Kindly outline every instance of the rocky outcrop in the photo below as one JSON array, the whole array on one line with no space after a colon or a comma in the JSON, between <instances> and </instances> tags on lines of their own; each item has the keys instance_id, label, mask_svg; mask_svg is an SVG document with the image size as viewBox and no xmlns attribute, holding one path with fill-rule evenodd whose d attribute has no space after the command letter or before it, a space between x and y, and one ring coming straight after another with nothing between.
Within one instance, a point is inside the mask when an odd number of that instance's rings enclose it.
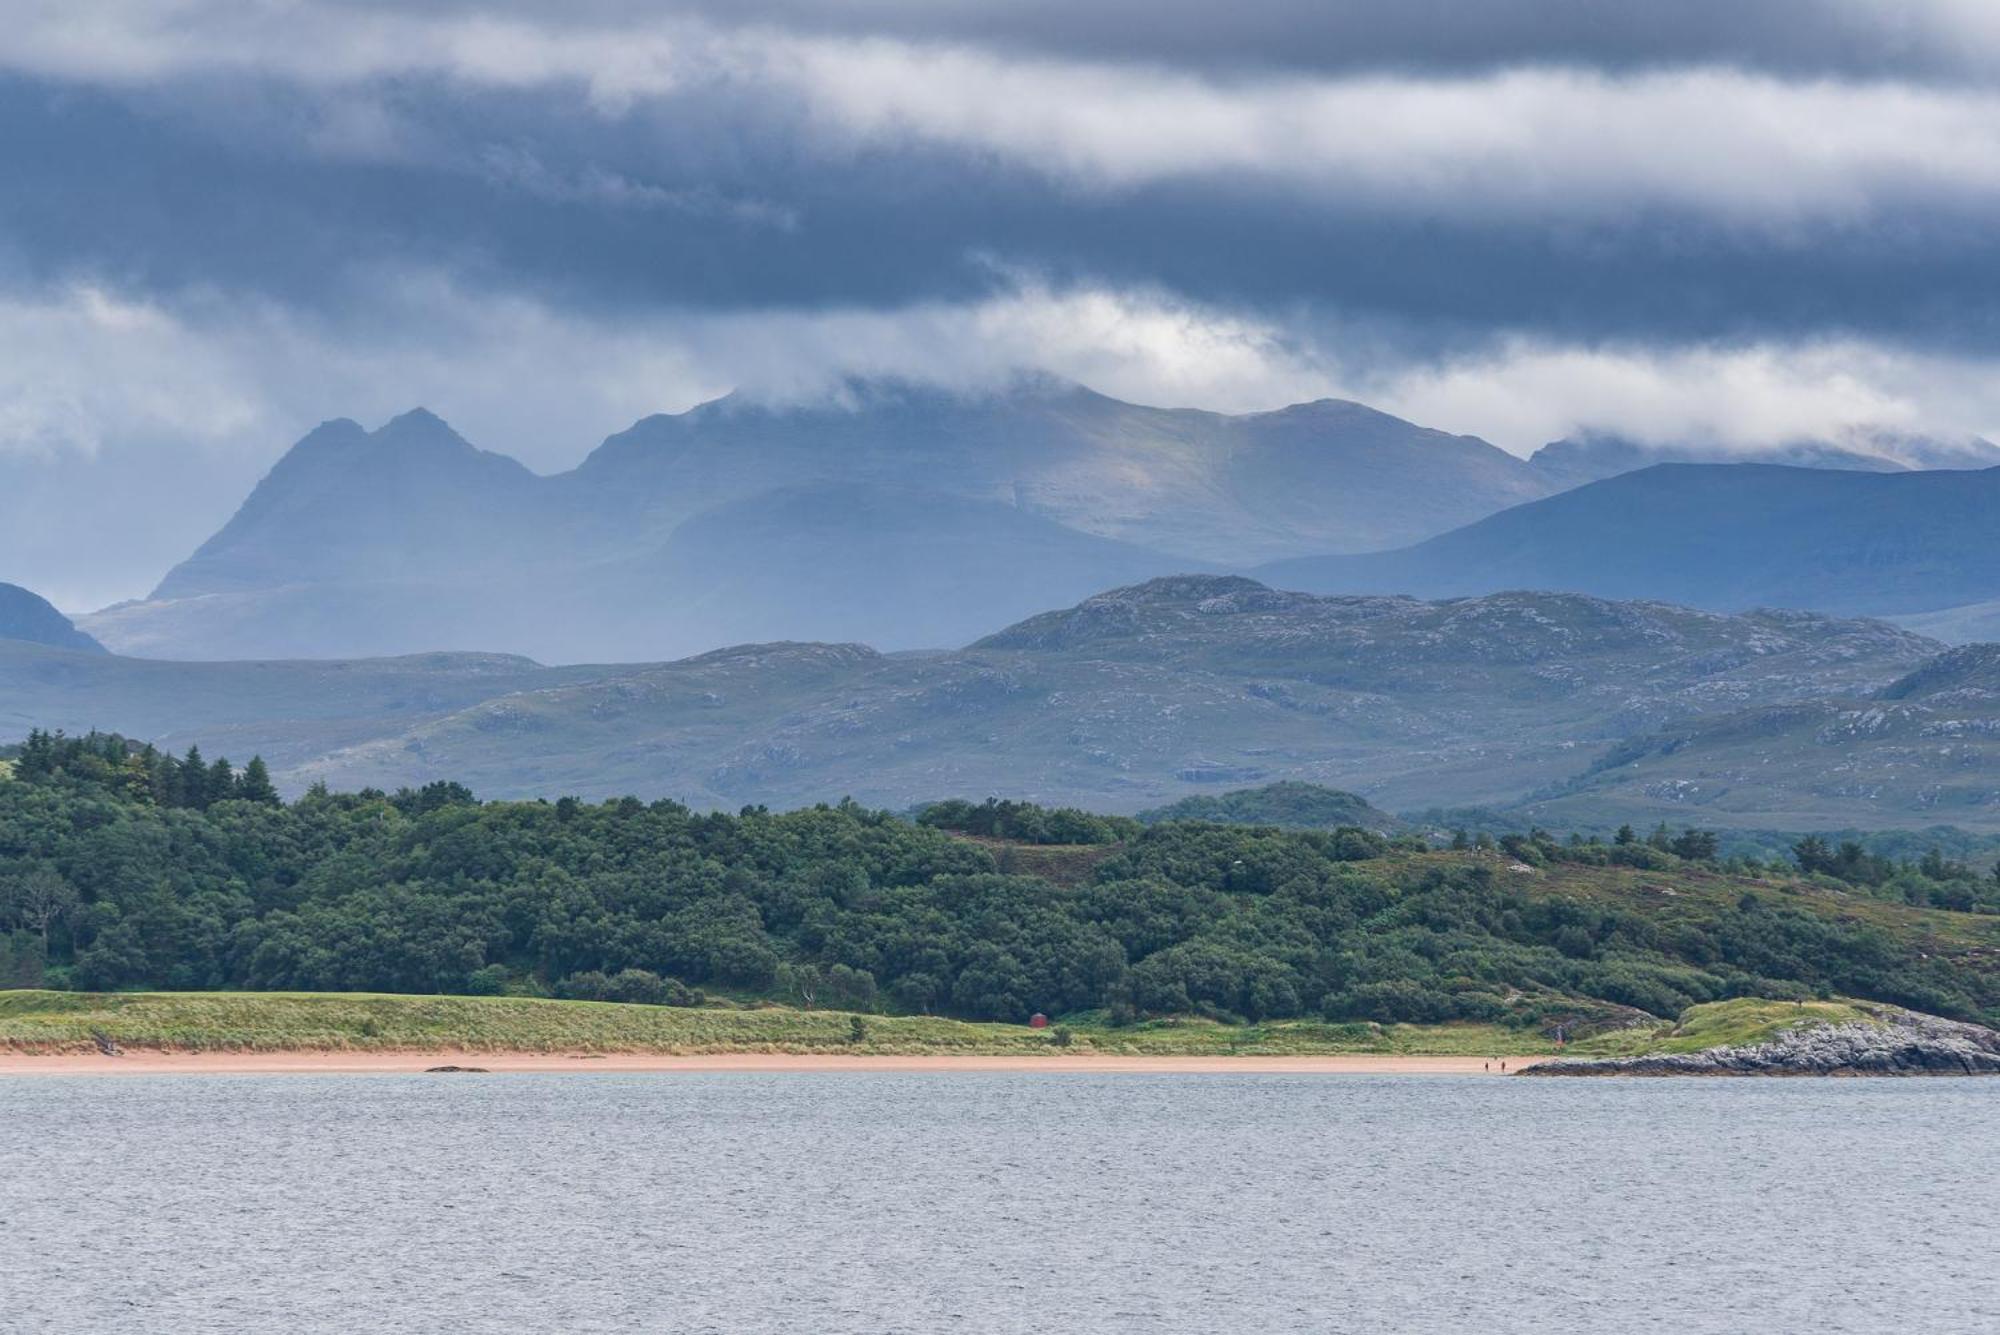
<instances>
[{"instance_id":1,"label":"rocky outcrop","mask_svg":"<svg viewBox=\"0 0 2000 1335\"><path fill-rule=\"evenodd\" d=\"M1757 1045L1716 1048L1698 1052L1601 1059L1557 1059L1527 1067L1521 1074L1544 1076L1632 1075L1637 1076L1711 1075L1720 1076L1919 1076L2000 1074L2000 1031L1890 1007L1874 1008L1872 1020L1839 1024L1806 1024Z\"/></svg>"}]
</instances>

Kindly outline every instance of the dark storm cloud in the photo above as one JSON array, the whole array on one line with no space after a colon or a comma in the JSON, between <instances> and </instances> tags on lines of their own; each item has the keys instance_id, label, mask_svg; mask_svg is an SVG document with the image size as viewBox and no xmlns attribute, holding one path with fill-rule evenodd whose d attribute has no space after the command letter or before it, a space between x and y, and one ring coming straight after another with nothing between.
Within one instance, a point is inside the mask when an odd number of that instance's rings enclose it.
<instances>
[{"instance_id":1,"label":"dark storm cloud","mask_svg":"<svg viewBox=\"0 0 2000 1335\"><path fill-rule=\"evenodd\" d=\"M71 605L149 585L163 551L194 543L279 447L325 416L381 417L426 401L487 445L557 468L633 417L745 384L789 394L851 370L973 381L1027 363L1152 401L1243 409L1336 392L1523 450L1581 425L1754 444L1860 426L2000 431L2000 9L1980 0L1684 0L1674 5L1575 0L1270 0L1249 4L708 0L673 8L604 0L244 5L231 0L16 0L0 50L0 512L0 567L76 569ZM144 565L121 580L112 537L95 571L21 553L87 515Z\"/></svg>"},{"instance_id":2,"label":"dark storm cloud","mask_svg":"<svg viewBox=\"0 0 2000 1335\"><path fill-rule=\"evenodd\" d=\"M60 87L16 78L0 84L0 119L16 131L0 139L0 227L15 274L48 285L82 276L163 300L188 287L224 286L365 322L381 272L419 267L588 309L827 307L978 299L1028 270L1052 282L1163 286L1199 301L1256 309L1319 308L1380 327L1394 348L1433 352L1502 328L1568 339L1786 338L1831 331L1958 348L1994 348L2000 334L2000 254L1984 201L1887 203L1865 227L1839 222L1766 230L1684 209L1566 218L1447 206L1412 220L1394 198L1345 198L1305 183L1235 171L1140 181L1119 190L1083 190L1022 163L979 159L949 146L908 139L825 154L801 151L797 112L718 94L607 119L578 114L571 94L371 88L341 95L385 109L393 126L380 141L330 140L326 98L267 83L184 91ZM240 118L261 128L227 133Z\"/></svg>"},{"instance_id":3,"label":"dark storm cloud","mask_svg":"<svg viewBox=\"0 0 2000 1335\"><path fill-rule=\"evenodd\" d=\"M805 33L968 43L1020 54L1121 62L1144 61L1206 71L1424 72L1476 71L1521 64L1573 64L1616 70L1723 63L1795 76L1984 78L1993 72L1992 36L1999 27L1978 0L1678 0L1667 3L1613 0L1266 0L1251 4L1169 4L1156 0L1011 0L702 0L673 8L727 26L763 24ZM629 0L575 0L565 8L576 19L610 24L661 12L661 6ZM534 15L547 7L527 0L501 5L468 1L440 7L464 13ZM395 10L394 0L372 0L358 8Z\"/></svg>"}]
</instances>

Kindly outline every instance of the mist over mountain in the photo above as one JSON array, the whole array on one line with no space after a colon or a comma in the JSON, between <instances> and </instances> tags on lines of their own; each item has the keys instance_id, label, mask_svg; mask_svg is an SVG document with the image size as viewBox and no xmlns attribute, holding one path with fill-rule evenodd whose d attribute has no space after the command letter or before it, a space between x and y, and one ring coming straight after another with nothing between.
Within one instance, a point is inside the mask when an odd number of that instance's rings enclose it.
<instances>
[{"instance_id":1,"label":"mist over mountain","mask_svg":"<svg viewBox=\"0 0 2000 1335\"><path fill-rule=\"evenodd\" d=\"M24 643L0 654L1 724L107 728L238 758L261 751L285 785L398 786L454 776L488 795L669 796L704 807L789 806L843 796L897 809L948 795L998 795L1127 812L1255 784L1294 780L1342 788L1388 810L1515 802L1574 781L1612 747L1704 718L1869 695L1932 660L1942 645L1882 623L1783 611L1740 616L1563 594L1508 594L1449 601L1292 594L1234 576L1179 576L1113 590L1019 622L956 652L891 656L857 644L747 644L668 663L544 668L517 658L451 654L356 662L177 663L77 655ZM1911 820L1909 809L1883 803L1877 824Z\"/></svg>"},{"instance_id":2,"label":"mist over mountain","mask_svg":"<svg viewBox=\"0 0 2000 1335\"><path fill-rule=\"evenodd\" d=\"M1495 515L1403 550L1363 556L1337 556L1272 563L1256 573L1271 582L1321 592L1400 592L1425 597L1481 594L1506 589L1566 590L1619 599L1655 599L1725 611L1762 607L1808 608L1843 615L1886 615L1930 612L2000 597L2000 528L1991 520L2000 502L2000 470L1877 473L1746 464L1662 464L1587 485Z\"/></svg>"},{"instance_id":3,"label":"mist over mountain","mask_svg":"<svg viewBox=\"0 0 2000 1335\"><path fill-rule=\"evenodd\" d=\"M1530 466L1558 489L1567 489L1663 463L1761 463L1796 467L1881 472L2000 467L2000 447L1977 436L1954 439L1885 431L1850 432L1837 441L1803 441L1749 452L1720 443L1653 443L1615 434L1588 433L1555 441L1541 447L1529 459Z\"/></svg>"},{"instance_id":4,"label":"mist over mountain","mask_svg":"<svg viewBox=\"0 0 2000 1335\"><path fill-rule=\"evenodd\" d=\"M20 641L99 654L106 653L104 647L91 637L77 630L73 623L39 595L17 585L0 582L0 640Z\"/></svg>"},{"instance_id":5,"label":"mist over mountain","mask_svg":"<svg viewBox=\"0 0 2000 1335\"><path fill-rule=\"evenodd\" d=\"M732 395L677 415L650 417L608 440L572 472L548 478L474 447L422 409L370 432L345 419L320 426L287 454L221 530L163 579L150 598L91 616L89 626L119 650L169 657L349 656L437 649L518 651L551 660L663 658L750 639L860 638L883 648L951 647L996 624L1151 575L1243 565L1284 555L1374 549L1428 535L1547 492L1550 486L1521 460L1478 439L1431 431L1353 403L1329 400L1240 416L1131 405L1049 377L1026 377L995 393L958 393L897 382L848 381L835 402L783 407Z\"/></svg>"}]
</instances>

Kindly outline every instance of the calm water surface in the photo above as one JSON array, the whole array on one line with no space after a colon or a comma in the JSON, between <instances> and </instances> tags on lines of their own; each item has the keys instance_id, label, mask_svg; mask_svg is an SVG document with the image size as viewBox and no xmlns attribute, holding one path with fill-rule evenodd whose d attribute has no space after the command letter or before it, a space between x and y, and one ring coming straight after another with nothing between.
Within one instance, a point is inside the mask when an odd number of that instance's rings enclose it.
<instances>
[{"instance_id":1,"label":"calm water surface","mask_svg":"<svg viewBox=\"0 0 2000 1335\"><path fill-rule=\"evenodd\" d=\"M2000 1081L1548 1081L1419 1077L782 1074L778 1075L29 1077L0 1081L0 1331L915 1331L1992 1332L2000 1329Z\"/></svg>"}]
</instances>

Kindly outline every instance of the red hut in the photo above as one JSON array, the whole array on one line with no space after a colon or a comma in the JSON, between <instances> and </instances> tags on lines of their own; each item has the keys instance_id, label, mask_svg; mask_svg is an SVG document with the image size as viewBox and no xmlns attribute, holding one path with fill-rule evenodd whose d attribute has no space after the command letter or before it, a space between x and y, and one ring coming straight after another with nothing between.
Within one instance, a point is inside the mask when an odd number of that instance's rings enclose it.
<instances>
[{"instance_id":1,"label":"red hut","mask_svg":"<svg viewBox=\"0 0 2000 1335\"><path fill-rule=\"evenodd\" d=\"M1049 1020L1045 1014L1037 1012L1030 1019L1028 1023L1030 1028L1039 1030L1048 1028Z\"/></svg>"}]
</instances>

